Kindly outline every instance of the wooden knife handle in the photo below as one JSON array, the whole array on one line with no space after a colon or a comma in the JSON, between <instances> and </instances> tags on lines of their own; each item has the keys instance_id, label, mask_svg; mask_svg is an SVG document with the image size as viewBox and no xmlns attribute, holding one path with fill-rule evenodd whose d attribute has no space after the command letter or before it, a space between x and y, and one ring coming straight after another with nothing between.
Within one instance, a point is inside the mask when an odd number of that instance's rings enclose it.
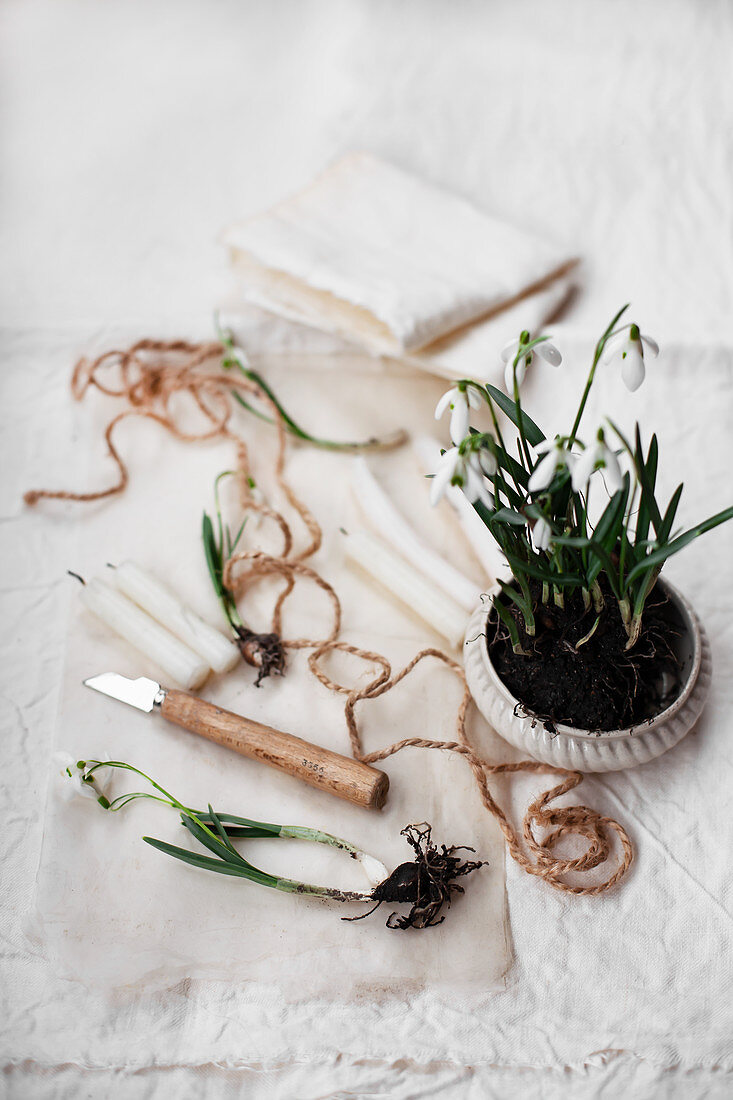
<instances>
[{"instance_id":1,"label":"wooden knife handle","mask_svg":"<svg viewBox=\"0 0 733 1100\"><path fill-rule=\"evenodd\" d=\"M168 721L246 756L279 769L313 786L364 807L378 809L384 805L389 786L388 776L383 772L356 760L317 746L302 739L235 714L182 691L169 690L161 704L161 713Z\"/></svg>"}]
</instances>

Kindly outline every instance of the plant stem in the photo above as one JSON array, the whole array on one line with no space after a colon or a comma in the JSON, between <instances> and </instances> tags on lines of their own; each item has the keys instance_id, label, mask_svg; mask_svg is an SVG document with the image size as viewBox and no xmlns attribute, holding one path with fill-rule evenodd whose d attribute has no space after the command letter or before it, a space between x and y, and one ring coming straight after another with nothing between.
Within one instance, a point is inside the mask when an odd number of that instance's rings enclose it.
<instances>
[{"instance_id":1,"label":"plant stem","mask_svg":"<svg viewBox=\"0 0 733 1100\"><path fill-rule=\"evenodd\" d=\"M591 587L591 592L593 599L594 608L597 612L601 611L605 604L603 593L597 580L595 580Z\"/></svg>"},{"instance_id":2,"label":"plant stem","mask_svg":"<svg viewBox=\"0 0 733 1100\"><path fill-rule=\"evenodd\" d=\"M202 832L208 839L207 847L223 861L222 865L210 866L202 856L148 837L143 838L148 843L167 854L201 867L244 878L284 892L318 897L343 902L372 900L371 892L345 891L272 875L255 867L242 858L225 835L221 818L209 807L207 812L197 811L185 806L143 771L123 761L92 761L88 767L81 760L77 766L83 766L85 779L91 779L97 770L105 767L129 771L145 779L159 794L147 792L130 792L119 796L110 802L104 797L105 807L115 813L136 799L146 799L162 803L180 811L184 825L200 840ZM364 852L349 842L323 831L307 827L274 825L229 815L221 815L224 819L242 824L250 836L291 838L309 840L341 849L356 857L363 856ZM217 833L210 826L210 821L217 827Z\"/></svg>"},{"instance_id":3,"label":"plant stem","mask_svg":"<svg viewBox=\"0 0 733 1100\"><path fill-rule=\"evenodd\" d=\"M596 369L606 343L611 334L614 327L628 307L628 302L615 316L596 346L592 364L581 400L569 438L567 446L569 451L575 441L577 432L587 400L595 375Z\"/></svg>"},{"instance_id":4,"label":"plant stem","mask_svg":"<svg viewBox=\"0 0 733 1100\"><path fill-rule=\"evenodd\" d=\"M641 631L642 619L641 615L634 615L632 618L628 627L628 640L625 646L625 650L627 651L633 647L638 640Z\"/></svg>"},{"instance_id":5,"label":"plant stem","mask_svg":"<svg viewBox=\"0 0 733 1100\"><path fill-rule=\"evenodd\" d=\"M310 884L289 879L277 878L274 888L284 892L317 897L342 902L360 901L364 902L373 900L371 892L367 893L352 891L343 891L338 889Z\"/></svg>"},{"instance_id":6,"label":"plant stem","mask_svg":"<svg viewBox=\"0 0 733 1100\"><path fill-rule=\"evenodd\" d=\"M622 620L628 636L630 632L631 608L629 601L624 598L618 601L618 604Z\"/></svg>"},{"instance_id":7,"label":"plant stem","mask_svg":"<svg viewBox=\"0 0 733 1100\"><path fill-rule=\"evenodd\" d=\"M407 441L407 433L401 429L388 436L380 438L372 437L363 441L337 441L316 437L304 429L288 414L271 388L262 376L249 366L241 350L236 347L231 332L220 327L217 316L215 320L219 341L231 352L222 359L222 367L225 371L235 366L249 380L255 383L272 402L276 408L286 431L298 439L325 450L344 452L391 449L401 445ZM258 409L237 391L233 389L232 396L245 409L269 424L274 424L275 420L270 415Z\"/></svg>"},{"instance_id":8,"label":"plant stem","mask_svg":"<svg viewBox=\"0 0 733 1100\"><path fill-rule=\"evenodd\" d=\"M528 468L531 473L532 467L532 463L525 437L524 428L523 414L519 392L519 386L517 378L517 366L520 356L518 352L515 358L513 366L513 391L514 399L517 411L517 416L520 444L520 457L523 450L527 463Z\"/></svg>"},{"instance_id":9,"label":"plant stem","mask_svg":"<svg viewBox=\"0 0 733 1100\"><path fill-rule=\"evenodd\" d=\"M576 651L590 639L598 628L600 621L600 615L598 615L589 631L575 644L575 649Z\"/></svg>"}]
</instances>

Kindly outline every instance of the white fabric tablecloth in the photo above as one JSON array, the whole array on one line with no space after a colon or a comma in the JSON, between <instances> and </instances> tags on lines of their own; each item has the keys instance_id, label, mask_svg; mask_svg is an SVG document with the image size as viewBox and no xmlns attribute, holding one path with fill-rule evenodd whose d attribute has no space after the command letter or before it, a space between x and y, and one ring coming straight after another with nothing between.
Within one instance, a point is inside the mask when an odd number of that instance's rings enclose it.
<instances>
[{"instance_id":1,"label":"white fabric tablecloth","mask_svg":"<svg viewBox=\"0 0 733 1100\"><path fill-rule=\"evenodd\" d=\"M582 798L624 821L637 845L637 864L623 889L597 902L565 899L508 865L507 887L515 961L506 986L468 1016L429 993L344 1009L317 1003L291 1011L268 990L185 980L166 992L106 999L53 976L43 958L28 952L23 930L40 845L47 762L60 680L69 587L62 573L73 562L76 533L70 516L24 511L20 492L55 475L83 477L86 456L74 447L84 413L68 403L68 369L78 352L120 323L146 334L203 334L225 284L224 258L214 242L218 228L293 191L339 153L364 147L464 194L487 211L564 242L587 259L585 288L568 319L563 339L570 353L563 381L578 383L581 353L618 304L632 298L638 319L665 351L634 399L605 378L597 394L659 431L667 489L683 477L689 489L681 520L694 520L730 502L733 371L729 69L733 16L727 4L661 3L418 3L340 2L102 5L74 1L4 6L3 77L2 328L2 689L0 703L5 768L2 789L2 1059L9 1096L303 1096L727 1096L733 1086L731 962L733 895L730 879L731 534L715 531L670 565L670 577L692 597L710 632L716 671L710 705L698 731L665 758L628 774L587 780ZM545 417L566 401L549 371L531 396Z\"/></svg>"}]
</instances>

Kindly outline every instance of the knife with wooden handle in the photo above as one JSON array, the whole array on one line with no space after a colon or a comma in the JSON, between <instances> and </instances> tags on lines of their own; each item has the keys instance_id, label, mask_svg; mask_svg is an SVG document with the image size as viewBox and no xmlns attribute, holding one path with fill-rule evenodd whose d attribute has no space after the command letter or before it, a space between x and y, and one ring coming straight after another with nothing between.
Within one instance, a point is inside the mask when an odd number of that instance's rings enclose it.
<instances>
[{"instance_id":1,"label":"knife with wooden handle","mask_svg":"<svg viewBox=\"0 0 733 1100\"><path fill-rule=\"evenodd\" d=\"M367 808L378 809L384 805L389 787L388 775L373 767L221 708L197 697L178 690L167 690L155 681L142 677L133 680L115 673L104 673L84 681L85 685L101 693L149 713L156 709L170 722L250 758L258 760L350 802Z\"/></svg>"}]
</instances>

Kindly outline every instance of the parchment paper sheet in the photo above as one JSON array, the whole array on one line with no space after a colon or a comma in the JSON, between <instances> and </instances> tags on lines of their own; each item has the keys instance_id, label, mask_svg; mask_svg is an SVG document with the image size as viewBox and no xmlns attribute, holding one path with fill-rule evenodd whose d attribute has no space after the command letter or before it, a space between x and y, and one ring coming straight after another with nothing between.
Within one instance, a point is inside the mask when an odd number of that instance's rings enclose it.
<instances>
[{"instance_id":1,"label":"parchment paper sheet","mask_svg":"<svg viewBox=\"0 0 733 1100\"><path fill-rule=\"evenodd\" d=\"M175 728L156 715L145 715L83 688L83 678L107 669L133 675L162 675L73 601L56 743L79 758L122 758L151 774L185 803L281 822L311 824L352 839L393 867L409 856L400 829L409 822L429 820L439 841L471 844L491 865L475 875L445 924L422 934L389 932L384 925L389 908L365 922L343 923L338 917L362 912L290 896L186 867L141 843L142 833L187 844L175 812L142 801L117 815L106 814L90 800L64 804L50 786L35 907L43 945L57 972L100 989L142 983L148 989L197 975L237 982L265 978L293 1000L322 993L354 997L435 986L493 988L501 979L509 958L505 928L503 848L498 830L481 805L469 767L451 754L409 749L385 764L393 786L384 812L369 813ZM131 471L126 494L80 510L80 549L72 568L86 576L105 571L105 564L130 558L152 568L215 624L221 616L209 585L199 534L201 513L211 509L213 477L233 463L231 445L185 446L148 421L124 423L117 438ZM443 645L440 639L344 564L339 527L360 524L348 487L349 458L298 446L290 452L287 475L324 527L324 544L315 563L343 598L345 639L388 655L396 670L425 645ZM275 383L287 393L288 407L312 430L350 438L410 422L416 428L426 425L442 386L418 377L394 377L367 360L359 373L334 364L324 372L281 371ZM255 689L247 666L208 682L201 694L237 712L348 753L342 697L329 692L311 676L303 652L289 654L287 675ZM450 738L461 689L455 677L436 662L427 662L392 693L358 709L368 749L411 734ZM392 492L423 528L481 581L480 569L467 555L449 517L427 507L427 484L407 449L372 460ZM254 864L308 880L363 889L362 875L354 863L313 845L259 841L247 851ZM312 584L302 581L286 618L286 636L327 636L331 606ZM238 421L250 440L258 481L266 493L274 432L243 412ZM87 434L92 484L102 484L110 474L99 432ZM244 612L263 628L277 582L254 593ZM339 680L364 682L375 673L352 658L332 666ZM93 395L85 411L98 428L114 403ZM502 745L477 716L474 734L490 753ZM263 527L252 538L276 549L280 535ZM140 783L116 773L114 792L140 788Z\"/></svg>"}]
</instances>

